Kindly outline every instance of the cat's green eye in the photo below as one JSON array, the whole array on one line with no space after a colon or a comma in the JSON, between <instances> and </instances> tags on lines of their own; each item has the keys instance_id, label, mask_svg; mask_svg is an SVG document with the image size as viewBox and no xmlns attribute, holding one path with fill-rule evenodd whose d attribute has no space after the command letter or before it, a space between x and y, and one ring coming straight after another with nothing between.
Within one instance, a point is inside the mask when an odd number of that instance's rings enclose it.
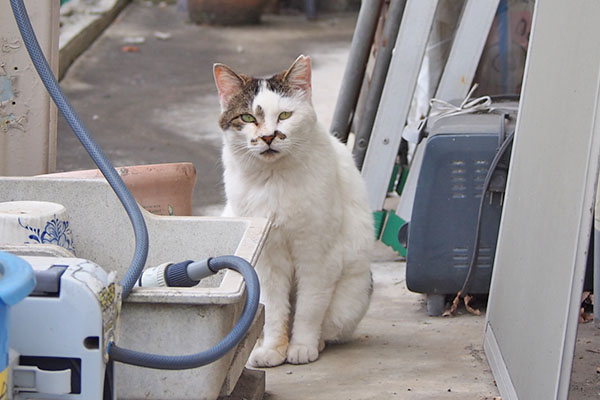
<instances>
[{"instance_id":1,"label":"cat's green eye","mask_svg":"<svg viewBox=\"0 0 600 400\"><path fill-rule=\"evenodd\" d=\"M280 113L279 118L280 122L282 120L285 120L291 117L292 113L287 111L285 112Z\"/></svg>"},{"instance_id":2,"label":"cat's green eye","mask_svg":"<svg viewBox=\"0 0 600 400\"><path fill-rule=\"evenodd\" d=\"M242 114L241 117L242 121L248 123L252 123L256 122L256 121L255 117L250 114Z\"/></svg>"}]
</instances>

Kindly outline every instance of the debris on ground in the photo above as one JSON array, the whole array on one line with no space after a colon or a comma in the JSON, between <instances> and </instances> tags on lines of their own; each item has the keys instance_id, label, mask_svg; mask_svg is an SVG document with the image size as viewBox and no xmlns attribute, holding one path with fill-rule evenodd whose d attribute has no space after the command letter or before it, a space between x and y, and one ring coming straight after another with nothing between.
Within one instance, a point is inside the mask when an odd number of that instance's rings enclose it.
<instances>
[{"instance_id":1,"label":"debris on ground","mask_svg":"<svg viewBox=\"0 0 600 400\"><path fill-rule=\"evenodd\" d=\"M121 51L125 53L135 53L140 52L140 48L137 46L130 45L126 45L121 47Z\"/></svg>"},{"instance_id":2,"label":"debris on ground","mask_svg":"<svg viewBox=\"0 0 600 400\"><path fill-rule=\"evenodd\" d=\"M444 311L442 315L443 317L454 316L459 305L461 292L459 291L452 302L450 308Z\"/></svg>"},{"instance_id":3,"label":"debris on ground","mask_svg":"<svg viewBox=\"0 0 600 400\"><path fill-rule=\"evenodd\" d=\"M169 40L172 36L172 34L167 32L154 31L154 37L160 40Z\"/></svg>"},{"instance_id":4,"label":"debris on ground","mask_svg":"<svg viewBox=\"0 0 600 400\"><path fill-rule=\"evenodd\" d=\"M442 315L444 317L451 316L455 315L460 304L460 300L462 295L462 291L459 291L452 302L450 308L445 311ZM470 313L477 316L481 315L481 311L471 306L471 302L474 297L470 295L465 295L463 299L466 310Z\"/></svg>"},{"instance_id":5,"label":"debris on ground","mask_svg":"<svg viewBox=\"0 0 600 400\"><path fill-rule=\"evenodd\" d=\"M145 43L146 40L144 36L128 36L123 39L123 43L128 44L141 44Z\"/></svg>"},{"instance_id":6,"label":"debris on ground","mask_svg":"<svg viewBox=\"0 0 600 400\"><path fill-rule=\"evenodd\" d=\"M464 298L464 301L465 307L471 314L479 316L481 313L479 309L476 309L470 306L470 303L473 298L472 296L468 295L467 294Z\"/></svg>"},{"instance_id":7,"label":"debris on ground","mask_svg":"<svg viewBox=\"0 0 600 400\"><path fill-rule=\"evenodd\" d=\"M584 291L582 295L580 311L579 316L579 323L585 323L589 322L593 320L593 301L594 295L589 291Z\"/></svg>"}]
</instances>

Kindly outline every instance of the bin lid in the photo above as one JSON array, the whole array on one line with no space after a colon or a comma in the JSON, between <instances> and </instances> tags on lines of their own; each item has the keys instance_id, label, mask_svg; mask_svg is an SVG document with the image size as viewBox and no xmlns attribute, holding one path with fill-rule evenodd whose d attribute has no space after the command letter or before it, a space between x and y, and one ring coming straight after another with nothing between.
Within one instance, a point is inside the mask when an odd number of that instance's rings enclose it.
<instances>
[{"instance_id":1,"label":"bin lid","mask_svg":"<svg viewBox=\"0 0 600 400\"><path fill-rule=\"evenodd\" d=\"M33 270L30 264L21 258L5 252L0 252L0 302L10 306L16 304L31 293L35 286L35 278Z\"/></svg>"}]
</instances>

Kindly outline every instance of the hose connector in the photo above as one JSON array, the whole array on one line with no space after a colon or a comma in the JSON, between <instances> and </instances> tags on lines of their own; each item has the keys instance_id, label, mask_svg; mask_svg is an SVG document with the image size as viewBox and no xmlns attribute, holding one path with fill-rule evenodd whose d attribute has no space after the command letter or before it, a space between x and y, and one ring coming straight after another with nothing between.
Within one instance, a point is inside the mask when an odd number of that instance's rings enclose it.
<instances>
[{"instance_id":1,"label":"hose connector","mask_svg":"<svg viewBox=\"0 0 600 400\"><path fill-rule=\"evenodd\" d=\"M136 286L141 287L166 287L167 285L165 278L165 271L167 267L173 264L172 262L168 262L160 265L156 267L149 268L143 271L138 280Z\"/></svg>"},{"instance_id":2,"label":"hose connector","mask_svg":"<svg viewBox=\"0 0 600 400\"><path fill-rule=\"evenodd\" d=\"M216 273L210 268L209 264L210 258L194 262L190 260L178 263L167 262L155 267L146 269L140 277L137 283L137 287L190 287L195 286L203 279Z\"/></svg>"},{"instance_id":3,"label":"hose connector","mask_svg":"<svg viewBox=\"0 0 600 400\"><path fill-rule=\"evenodd\" d=\"M190 279L194 280L199 281L209 276L215 275L218 271L214 271L210 268L209 263L213 258L209 258L205 259L195 262L190 263L187 267L187 274Z\"/></svg>"}]
</instances>

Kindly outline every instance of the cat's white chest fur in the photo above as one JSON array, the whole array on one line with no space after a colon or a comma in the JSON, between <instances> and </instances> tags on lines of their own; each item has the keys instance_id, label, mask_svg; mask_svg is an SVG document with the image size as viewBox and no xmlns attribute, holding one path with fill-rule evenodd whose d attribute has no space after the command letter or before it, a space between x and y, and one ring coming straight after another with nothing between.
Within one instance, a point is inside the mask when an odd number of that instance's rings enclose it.
<instances>
[{"instance_id":1,"label":"cat's white chest fur","mask_svg":"<svg viewBox=\"0 0 600 400\"><path fill-rule=\"evenodd\" d=\"M340 180L337 174L337 165L335 161L335 150L331 143L325 143L318 151L302 160L294 160L293 156L265 169L246 169L237 165L233 155L225 148L223 158L225 166L225 185L230 215L241 216L265 217L270 219L274 228L291 234L295 231L300 234L317 229L322 226L323 233L339 229L341 217L341 201Z\"/></svg>"}]
</instances>

